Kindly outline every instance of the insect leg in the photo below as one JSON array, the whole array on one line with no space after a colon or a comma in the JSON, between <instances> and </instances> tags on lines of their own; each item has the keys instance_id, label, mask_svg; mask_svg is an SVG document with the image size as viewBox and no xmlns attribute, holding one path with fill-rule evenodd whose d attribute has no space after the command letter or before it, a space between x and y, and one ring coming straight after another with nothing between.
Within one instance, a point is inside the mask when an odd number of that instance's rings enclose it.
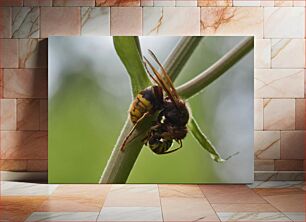
<instances>
[{"instance_id":1,"label":"insect leg","mask_svg":"<svg viewBox=\"0 0 306 222\"><path fill-rule=\"evenodd\" d=\"M151 113L147 112L140 118L139 118L129 133L125 138L120 148L121 151L124 152L126 144L131 136L132 136L132 134L135 130L136 128L143 119L147 117L147 116Z\"/></svg>"},{"instance_id":2,"label":"insect leg","mask_svg":"<svg viewBox=\"0 0 306 222\"><path fill-rule=\"evenodd\" d=\"M179 148L177 149L182 148L182 140L178 140L177 142L181 145L178 147Z\"/></svg>"},{"instance_id":3,"label":"insect leg","mask_svg":"<svg viewBox=\"0 0 306 222\"><path fill-rule=\"evenodd\" d=\"M169 151L167 151L161 154L168 154L176 151L180 149L181 147L182 149L182 142L183 141L179 140L177 142L181 145L179 147Z\"/></svg>"},{"instance_id":4,"label":"insect leg","mask_svg":"<svg viewBox=\"0 0 306 222\"><path fill-rule=\"evenodd\" d=\"M178 148L168 151L167 151L163 153L159 153L162 154L168 154L176 151L180 149L182 147L178 147Z\"/></svg>"}]
</instances>

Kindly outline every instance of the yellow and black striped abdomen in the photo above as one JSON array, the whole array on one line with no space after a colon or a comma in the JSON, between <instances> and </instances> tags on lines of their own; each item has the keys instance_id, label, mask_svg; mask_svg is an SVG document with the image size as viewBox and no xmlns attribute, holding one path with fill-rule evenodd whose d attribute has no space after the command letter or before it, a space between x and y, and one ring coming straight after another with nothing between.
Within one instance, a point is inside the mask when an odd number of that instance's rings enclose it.
<instances>
[{"instance_id":1,"label":"yellow and black striped abdomen","mask_svg":"<svg viewBox=\"0 0 306 222\"><path fill-rule=\"evenodd\" d=\"M153 106L153 105L150 101L145 98L144 97L142 94L138 94L135 99L132 103L129 110L131 120L133 123L134 125L146 112L150 112L152 110Z\"/></svg>"}]
</instances>

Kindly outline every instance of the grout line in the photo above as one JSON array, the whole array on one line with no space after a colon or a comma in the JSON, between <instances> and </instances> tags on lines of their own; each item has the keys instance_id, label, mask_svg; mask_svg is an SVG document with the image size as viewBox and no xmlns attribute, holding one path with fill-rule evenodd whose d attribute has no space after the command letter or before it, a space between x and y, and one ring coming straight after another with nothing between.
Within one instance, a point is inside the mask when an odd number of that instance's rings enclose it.
<instances>
[{"instance_id":1,"label":"grout line","mask_svg":"<svg viewBox=\"0 0 306 222\"><path fill-rule=\"evenodd\" d=\"M213 210L215 213L215 214L219 220L220 221L222 221L215 209L212 205L212 204L208 198L207 198L205 194L200 187L200 185L198 185L198 187L200 190L204 198L206 199L210 206Z\"/></svg>"},{"instance_id":2,"label":"grout line","mask_svg":"<svg viewBox=\"0 0 306 222\"><path fill-rule=\"evenodd\" d=\"M164 221L164 217L162 207L161 198L160 193L159 184L156 184L157 186L159 199L161 212L162 220L163 221Z\"/></svg>"},{"instance_id":3,"label":"grout line","mask_svg":"<svg viewBox=\"0 0 306 222\"><path fill-rule=\"evenodd\" d=\"M107 198L107 197L111 191L112 185L111 183L110 186L108 190L106 195L105 196L104 201L102 205L100 210L96 219L97 222L99 218L102 210L104 206L105 202ZM100 185L104 186L102 185L108 185L106 184L100 184Z\"/></svg>"}]
</instances>

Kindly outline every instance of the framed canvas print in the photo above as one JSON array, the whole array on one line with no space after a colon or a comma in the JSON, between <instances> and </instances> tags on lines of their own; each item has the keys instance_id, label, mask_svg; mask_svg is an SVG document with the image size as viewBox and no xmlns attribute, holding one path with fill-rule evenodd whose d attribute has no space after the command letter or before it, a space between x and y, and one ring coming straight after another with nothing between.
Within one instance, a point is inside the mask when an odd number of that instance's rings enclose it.
<instances>
[{"instance_id":1,"label":"framed canvas print","mask_svg":"<svg viewBox=\"0 0 306 222\"><path fill-rule=\"evenodd\" d=\"M239 36L207 36L203 37L181 36L150 37L124 36L105 37L50 37L48 41L49 124L48 147L48 183L249 183L253 182L254 100L254 74L253 37Z\"/></svg>"}]
</instances>

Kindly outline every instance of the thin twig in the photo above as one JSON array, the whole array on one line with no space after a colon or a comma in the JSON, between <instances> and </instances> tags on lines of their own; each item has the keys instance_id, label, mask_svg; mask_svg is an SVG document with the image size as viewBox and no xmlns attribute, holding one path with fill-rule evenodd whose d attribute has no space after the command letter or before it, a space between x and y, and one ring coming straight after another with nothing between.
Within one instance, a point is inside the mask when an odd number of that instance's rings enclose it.
<instances>
[{"instance_id":1,"label":"thin twig","mask_svg":"<svg viewBox=\"0 0 306 222\"><path fill-rule=\"evenodd\" d=\"M187 99L197 94L207 86L222 75L248 53L253 49L254 43L253 37L247 37L243 40L236 46L211 66L203 72L191 80L182 85L177 88L177 91L182 98Z\"/></svg>"},{"instance_id":2,"label":"thin twig","mask_svg":"<svg viewBox=\"0 0 306 222\"><path fill-rule=\"evenodd\" d=\"M175 47L168 56L164 65L165 69L172 80L174 82L185 65L191 56L191 55L200 42L200 41L205 38L201 36L196 36L192 37L184 37L179 41Z\"/></svg>"}]
</instances>

